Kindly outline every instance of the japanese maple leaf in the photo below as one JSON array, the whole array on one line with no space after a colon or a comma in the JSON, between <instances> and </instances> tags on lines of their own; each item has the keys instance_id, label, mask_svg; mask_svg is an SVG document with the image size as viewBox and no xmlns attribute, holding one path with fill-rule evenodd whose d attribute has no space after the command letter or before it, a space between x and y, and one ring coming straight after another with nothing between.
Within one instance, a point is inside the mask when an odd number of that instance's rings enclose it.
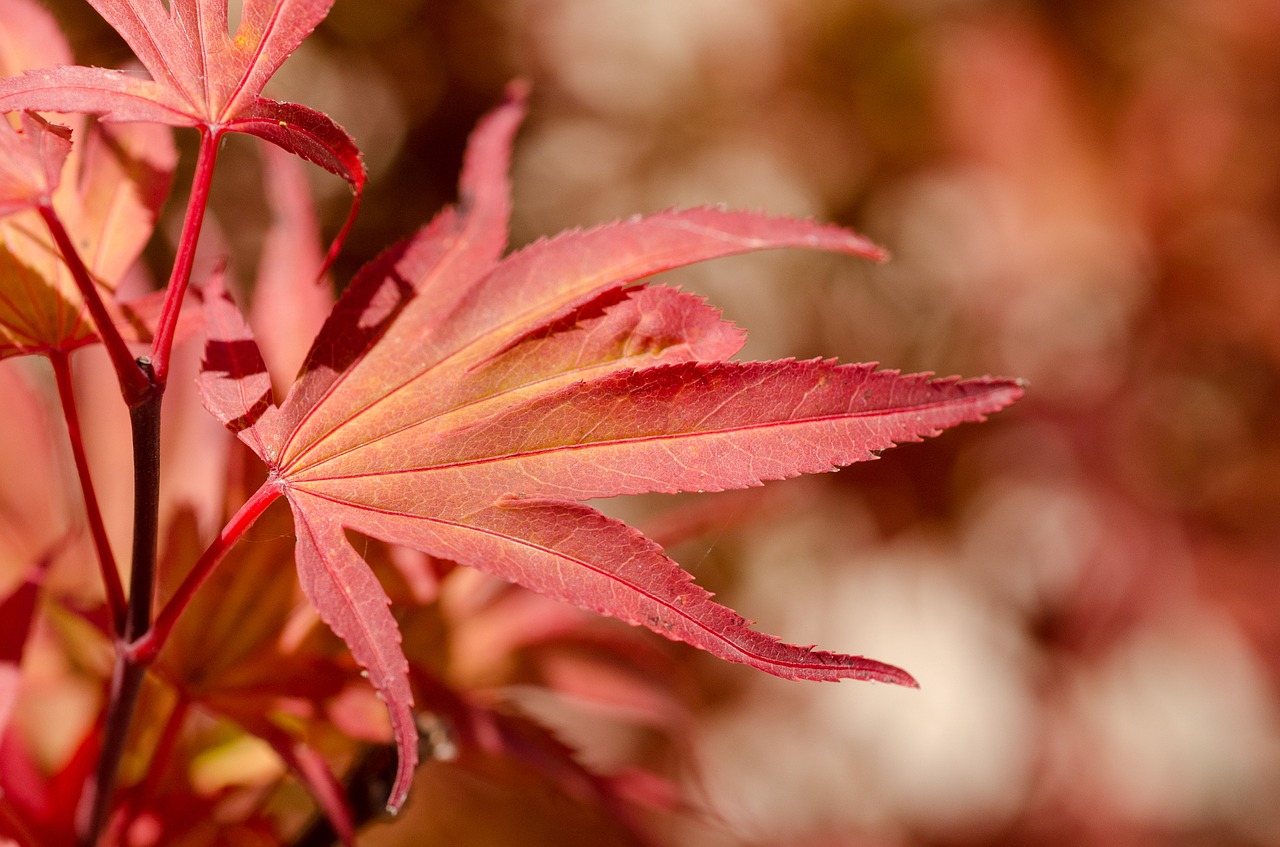
<instances>
[{"instance_id":1,"label":"japanese maple leaf","mask_svg":"<svg viewBox=\"0 0 1280 847\"><path fill-rule=\"evenodd\" d=\"M126 71L82 66L64 66L32 70L0 81L0 112L19 109L98 114L105 121L146 121L182 127L197 127L217 135L229 130L259 136L346 179L359 195L366 175L355 143L341 127L324 114L304 106L261 97L264 85L328 12L334 0L245 0L239 26L233 38L228 31L228 0L88 0L132 48L151 78L146 79Z\"/></svg>"},{"instance_id":2,"label":"japanese maple leaf","mask_svg":"<svg viewBox=\"0 0 1280 847\"><path fill-rule=\"evenodd\" d=\"M672 288L641 283L652 274L697 261L766 248L802 246L880 259L881 250L848 230L811 222L705 208L660 213L543 240L503 258L509 209L506 175L511 140L524 110L518 91L475 131L459 184L461 202L359 273L322 327L297 380L279 407L272 402L270 378L242 317L226 297L206 296L209 338L201 379L204 404L265 461L270 473L258 500L284 495L294 513L296 561L303 589L327 624L346 641L390 710L401 758L389 807L402 804L416 760L410 690L397 627L382 589L347 537L347 529L479 569L546 595L603 613L782 677L813 680L864 679L915 685L908 673L878 661L791 645L752 630L742 616L719 604L643 534L583 503L588 499L649 492L710 491L759 485L765 480L829 471L998 410L1021 395L1019 384L1003 379L935 379L828 361L731 362L743 335L700 299Z\"/></svg>"},{"instance_id":3,"label":"japanese maple leaf","mask_svg":"<svg viewBox=\"0 0 1280 847\"><path fill-rule=\"evenodd\" d=\"M131 304L116 303L111 291L134 261L151 232L151 224L164 195L173 159L168 139L147 131L90 130L80 156L71 165L66 164L70 150L69 131L23 112L21 132L0 117L0 255L0 357L71 350L98 340L97 332L58 249L35 210L42 206L56 208L87 252L84 257L102 293L107 312L126 341L147 340L160 302L156 296L146 296ZM64 166L74 179L61 181Z\"/></svg>"}]
</instances>

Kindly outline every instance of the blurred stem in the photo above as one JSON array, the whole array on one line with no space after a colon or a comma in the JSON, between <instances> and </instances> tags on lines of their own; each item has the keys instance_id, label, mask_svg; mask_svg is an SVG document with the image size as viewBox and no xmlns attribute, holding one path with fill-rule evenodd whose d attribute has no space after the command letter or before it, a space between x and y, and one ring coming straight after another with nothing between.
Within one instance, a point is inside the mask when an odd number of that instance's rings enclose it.
<instances>
[{"instance_id":1,"label":"blurred stem","mask_svg":"<svg viewBox=\"0 0 1280 847\"><path fill-rule=\"evenodd\" d=\"M119 636L123 634L123 623L126 612L126 601L117 565L110 546L91 476L83 441L81 428L74 395L68 358L64 350L52 350L49 354L68 432L70 444L85 503L86 517L97 556L107 597L107 607L109 622L112 632Z\"/></svg>"},{"instance_id":2,"label":"blurred stem","mask_svg":"<svg viewBox=\"0 0 1280 847\"><path fill-rule=\"evenodd\" d=\"M168 717L160 738L156 744L142 789L135 796L135 801L132 805L134 810L146 806L156 794L167 766L171 759L182 729L190 709L191 702L185 693L180 690L177 693L177 699Z\"/></svg>"},{"instance_id":3,"label":"blurred stem","mask_svg":"<svg viewBox=\"0 0 1280 847\"><path fill-rule=\"evenodd\" d=\"M35 836L29 830L26 825L10 807L0 794L0 831L4 832L6 836L12 838L19 847L39 847L40 843Z\"/></svg>"},{"instance_id":4,"label":"blurred stem","mask_svg":"<svg viewBox=\"0 0 1280 847\"><path fill-rule=\"evenodd\" d=\"M394 747L380 745L367 747L344 778L345 798L351 813L353 826L357 831L368 823L386 816L386 806L395 778L397 755ZM342 841L327 817L322 814L313 818L310 824L290 843L288 847L332 847Z\"/></svg>"},{"instance_id":5,"label":"blurred stem","mask_svg":"<svg viewBox=\"0 0 1280 847\"><path fill-rule=\"evenodd\" d=\"M237 512L201 556L153 626L149 626L155 567L155 530L151 528L150 565L143 568L149 575L145 580L131 580L129 615L126 621L125 641L118 653L113 671L102 753L94 780L87 786L78 811L77 830L81 847L93 847L102 831L132 716L147 666L152 662L195 593L230 549L274 500L280 496L283 490L269 479ZM135 438L135 466L140 451ZM157 392L156 419L158 424L159 396ZM158 471L158 438L155 455ZM135 558L135 577L139 559ZM140 553L135 543L135 557Z\"/></svg>"},{"instance_id":6,"label":"blurred stem","mask_svg":"<svg viewBox=\"0 0 1280 847\"><path fill-rule=\"evenodd\" d=\"M151 358L155 382L162 387L166 384L170 357L179 314L189 282L211 186L219 143L223 132L221 128L202 126L200 130L200 141L192 184L175 258L153 342Z\"/></svg>"},{"instance_id":7,"label":"blurred stem","mask_svg":"<svg viewBox=\"0 0 1280 847\"><path fill-rule=\"evenodd\" d=\"M129 662L120 652L113 667L102 750L94 777L87 782L77 808L75 825L78 846L83 847L95 847L106 820L108 807L113 794L118 767L124 751L125 742L145 671L144 666Z\"/></svg>"},{"instance_id":8,"label":"blurred stem","mask_svg":"<svg viewBox=\"0 0 1280 847\"><path fill-rule=\"evenodd\" d=\"M61 220L50 204L39 206L39 211L62 255L65 263L77 286L94 322L96 329L107 350L120 382L122 394L127 404L131 406L145 395L149 388L149 379L140 369L111 318L92 279L88 270L75 247Z\"/></svg>"}]
</instances>

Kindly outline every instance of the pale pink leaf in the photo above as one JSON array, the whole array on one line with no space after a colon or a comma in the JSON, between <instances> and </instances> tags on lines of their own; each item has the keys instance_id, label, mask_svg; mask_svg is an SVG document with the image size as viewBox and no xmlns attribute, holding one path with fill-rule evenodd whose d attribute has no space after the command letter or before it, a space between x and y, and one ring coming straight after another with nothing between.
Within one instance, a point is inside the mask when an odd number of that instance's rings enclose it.
<instances>
[{"instance_id":1,"label":"pale pink leaf","mask_svg":"<svg viewBox=\"0 0 1280 847\"><path fill-rule=\"evenodd\" d=\"M53 16L35 0L0 0L0 75L7 76L31 68L69 64L72 60L71 51Z\"/></svg>"},{"instance_id":2,"label":"pale pink leaf","mask_svg":"<svg viewBox=\"0 0 1280 847\"><path fill-rule=\"evenodd\" d=\"M93 126L84 137L79 179L73 193L65 190L58 198L57 209L68 229L76 239L85 264L95 276L114 287L134 265L151 237L156 219L169 193L173 171L177 164L177 153L169 127L144 124L101 125Z\"/></svg>"},{"instance_id":3,"label":"pale pink leaf","mask_svg":"<svg viewBox=\"0 0 1280 847\"><path fill-rule=\"evenodd\" d=\"M4 598L0 600L0 739L4 736L13 712L21 679L21 663L30 632L34 622L40 590L46 570L54 554L50 552L43 555L25 579Z\"/></svg>"}]
</instances>

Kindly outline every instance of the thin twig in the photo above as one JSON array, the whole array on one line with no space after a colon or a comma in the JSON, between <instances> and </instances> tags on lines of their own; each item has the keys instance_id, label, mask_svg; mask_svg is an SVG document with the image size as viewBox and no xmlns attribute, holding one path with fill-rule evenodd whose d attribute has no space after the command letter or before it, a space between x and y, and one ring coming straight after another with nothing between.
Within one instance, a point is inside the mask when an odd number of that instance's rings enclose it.
<instances>
[{"instance_id":1,"label":"thin twig","mask_svg":"<svg viewBox=\"0 0 1280 847\"><path fill-rule=\"evenodd\" d=\"M151 361L156 383L162 387L166 384L170 357L179 314L189 282L209 195L222 130L201 126L199 149L182 229L165 297L152 346Z\"/></svg>"},{"instance_id":2,"label":"thin twig","mask_svg":"<svg viewBox=\"0 0 1280 847\"><path fill-rule=\"evenodd\" d=\"M283 489L268 479L241 507L202 554L190 572L161 611L151 629L141 638L128 644L125 650L133 660L148 665L163 647L176 624L199 588L208 578L230 549L281 494Z\"/></svg>"},{"instance_id":3,"label":"thin twig","mask_svg":"<svg viewBox=\"0 0 1280 847\"><path fill-rule=\"evenodd\" d=\"M68 358L64 351L52 350L48 355L54 371L55 379L69 435L69 440L85 503L86 517L97 556L107 599L107 611L112 632L119 636L123 635L123 623L126 612L126 601L117 565L110 546L87 460L78 413L75 401Z\"/></svg>"},{"instance_id":4,"label":"thin twig","mask_svg":"<svg viewBox=\"0 0 1280 847\"><path fill-rule=\"evenodd\" d=\"M133 441L133 456L135 489L133 553L130 589L124 625L123 643L130 643L144 636L150 628L154 591L159 502L160 418L163 389L154 382L144 401L130 407ZM82 847L92 847L97 841L106 820L120 762L146 666L136 662L122 646L118 650L111 681L102 751L94 778L87 784L77 812L77 836ZM144 372L150 375L149 362L140 359Z\"/></svg>"},{"instance_id":5,"label":"thin twig","mask_svg":"<svg viewBox=\"0 0 1280 847\"><path fill-rule=\"evenodd\" d=\"M82 296L115 369L125 401L131 406L145 395L149 388L149 379L139 368L134 356L129 350L107 310L87 268L75 247L61 220L50 204L39 206L39 211L62 255L65 263Z\"/></svg>"}]
</instances>

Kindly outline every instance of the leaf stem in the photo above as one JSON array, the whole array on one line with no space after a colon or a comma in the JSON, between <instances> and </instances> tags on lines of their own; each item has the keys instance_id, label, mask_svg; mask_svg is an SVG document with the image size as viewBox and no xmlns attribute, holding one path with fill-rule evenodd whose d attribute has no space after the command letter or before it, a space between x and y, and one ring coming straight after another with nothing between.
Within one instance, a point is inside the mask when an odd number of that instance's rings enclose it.
<instances>
[{"instance_id":1,"label":"leaf stem","mask_svg":"<svg viewBox=\"0 0 1280 847\"><path fill-rule=\"evenodd\" d=\"M199 147L192 184L175 258L153 342L151 359L155 383L162 387L166 384L171 350L181 307L189 282L211 186L219 143L223 132L222 128L201 126Z\"/></svg>"},{"instance_id":2,"label":"leaf stem","mask_svg":"<svg viewBox=\"0 0 1280 847\"><path fill-rule=\"evenodd\" d=\"M125 401L131 406L145 395L149 388L149 379L140 369L109 314L87 268L57 213L49 203L37 207L63 257L65 263L81 294L116 371Z\"/></svg>"},{"instance_id":3,"label":"leaf stem","mask_svg":"<svg viewBox=\"0 0 1280 847\"><path fill-rule=\"evenodd\" d=\"M69 435L69 440L85 503L86 517L97 556L107 597L107 612L112 631L118 636L123 634L123 623L126 612L126 601L117 565L109 543L87 460L72 383L68 357L65 351L55 349L48 352Z\"/></svg>"},{"instance_id":4,"label":"leaf stem","mask_svg":"<svg viewBox=\"0 0 1280 847\"><path fill-rule=\"evenodd\" d=\"M125 650L131 659L143 665L152 662L166 642L178 620L197 592L230 549L281 494L283 489L269 478L236 512L197 561L190 572L158 615L154 626L139 639L128 644Z\"/></svg>"}]
</instances>

